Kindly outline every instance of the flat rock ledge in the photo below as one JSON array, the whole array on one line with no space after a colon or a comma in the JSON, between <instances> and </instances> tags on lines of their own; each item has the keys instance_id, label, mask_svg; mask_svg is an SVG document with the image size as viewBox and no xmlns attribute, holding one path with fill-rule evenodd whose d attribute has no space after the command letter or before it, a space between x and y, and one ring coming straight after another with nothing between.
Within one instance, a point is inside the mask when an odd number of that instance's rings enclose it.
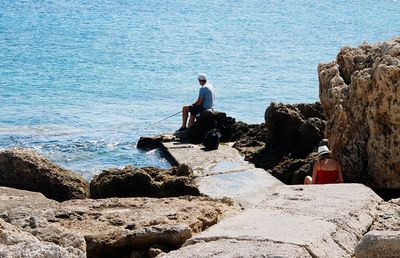
<instances>
[{"instance_id":1,"label":"flat rock ledge","mask_svg":"<svg viewBox=\"0 0 400 258\"><path fill-rule=\"evenodd\" d=\"M361 184L301 185L285 185L264 170L255 168L252 164L246 162L230 144L222 144L217 151L204 151L200 145L175 142L161 143L165 151L175 159L178 164L186 164L193 169L193 174L202 194L217 197L227 196L235 200L242 208L241 212L225 219L217 224L187 240L182 248L161 255L160 257L269 257L362 257L366 253L374 253L364 247L373 246L376 255L370 257L389 257L397 251L395 236L399 235L400 215L399 203L398 199L385 202L369 188ZM375 235L378 229L383 233L378 237L370 237ZM363 242L375 241L371 246Z\"/></svg>"},{"instance_id":2,"label":"flat rock ledge","mask_svg":"<svg viewBox=\"0 0 400 258\"><path fill-rule=\"evenodd\" d=\"M161 257L187 257L187 253L194 257L207 257L211 254L216 253L221 257L234 257L241 256L242 250L249 250L243 257L263 257L267 254L273 257L352 257L356 246L359 240L368 230L377 214L377 208L382 200L371 190L363 185L355 184L343 184L339 185L287 186L278 187L272 195L265 198L263 202L236 215L226 219L209 229L189 239L182 248L164 255Z\"/></svg>"},{"instance_id":3,"label":"flat rock ledge","mask_svg":"<svg viewBox=\"0 0 400 258\"><path fill-rule=\"evenodd\" d=\"M39 193L20 190L0 186L0 257L125 257L137 255L144 257L154 256L157 252L153 250L170 251L180 247L187 239L213 225L225 216L236 213L238 209L230 199L217 200L206 197L196 197L188 196L176 198L122 198L69 200L61 203L48 199Z\"/></svg>"}]
</instances>

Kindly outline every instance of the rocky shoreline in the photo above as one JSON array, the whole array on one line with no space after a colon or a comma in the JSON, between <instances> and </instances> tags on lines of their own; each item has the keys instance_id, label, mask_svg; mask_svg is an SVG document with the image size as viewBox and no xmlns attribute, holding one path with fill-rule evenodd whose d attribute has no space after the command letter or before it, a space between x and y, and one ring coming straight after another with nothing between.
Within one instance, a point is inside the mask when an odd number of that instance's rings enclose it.
<instances>
[{"instance_id":1,"label":"rocky shoreline","mask_svg":"<svg viewBox=\"0 0 400 258\"><path fill-rule=\"evenodd\" d=\"M390 41L373 45L364 44L358 48L343 48L334 62L319 65L320 91L321 103L291 105L272 102L265 111L265 123L258 125L248 125L220 112L204 112L191 129L180 135L166 135L140 138L137 147L144 149L165 148L165 142L190 143L175 148L186 148L201 142L207 132L215 128L221 132L221 143L230 143L245 156L245 160L280 180L283 184L264 196L261 202L248 208L231 198L212 198L203 193L198 184L199 172L194 173L192 167L180 162L169 152L169 158L174 166L170 169L126 167L122 169L108 169L93 178L90 183L78 174L60 167L39 154L27 149L11 149L0 152L0 257L180 257L184 256L207 257L219 252L232 255L230 247L251 251L245 254L238 251L235 255L267 254L284 256L314 257L327 256L329 249L321 239L315 238L316 244L309 244L304 238L289 242L273 240L277 235L262 240L265 245L250 238L240 238L264 230L259 228L248 231L252 224L247 224L243 232L227 232L225 227L234 227L245 214L255 219L258 215L257 209L272 220L280 216L296 216L295 221L308 221L326 226L326 232L320 233L324 240L332 238L337 255L363 257L395 257L399 252L400 198L400 111L400 37ZM325 137L329 143L333 156L343 164L345 183L362 183L383 195L384 200L360 186L342 186L344 193L335 199L336 186L306 189L286 186L302 184L305 176L311 174L317 146ZM334 205L326 203L329 210L322 212L316 204L330 198ZM223 225L202 233L225 218ZM214 175L209 171L201 171L203 179ZM325 199L312 196L327 190ZM360 192L351 197L353 188ZM208 167L199 159L202 169ZM205 253L198 253L199 248L204 248ZM217 175L225 175L224 170ZM351 207L356 203L358 208Z\"/></svg>"}]
</instances>

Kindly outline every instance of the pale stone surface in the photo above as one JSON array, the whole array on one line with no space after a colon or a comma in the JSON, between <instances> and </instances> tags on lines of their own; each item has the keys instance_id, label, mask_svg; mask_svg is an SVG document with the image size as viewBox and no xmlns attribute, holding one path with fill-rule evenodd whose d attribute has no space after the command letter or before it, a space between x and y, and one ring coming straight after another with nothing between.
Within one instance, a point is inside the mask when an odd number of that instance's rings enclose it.
<instances>
[{"instance_id":1,"label":"pale stone surface","mask_svg":"<svg viewBox=\"0 0 400 258\"><path fill-rule=\"evenodd\" d=\"M94 200L73 200L62 203L63 210L58 222L64 227L81 232L85 235L88 247L87 251L99 257L111 256L121 251L118 249L145 247L154 244L161 244L177 248L194 233L200 232L219 221L225 212L233 211L236 209L225 202L218 202L206 197L193 197L188 196L177 198L114 198Z\"/></svg>"},{"instance_id":2,"label":"pale stone surface","mask_svg":"<svg viewBox=\"0 0 400 258\"><path fill-rule=\"evenodd\" d=\"M236 149L232 148L230 144L221 144L217 150L209 151L204 151L202 145L180 143L178 142L168 142L163 144L168 152L172 155L179 164L185 164L192 168L195 176L205 176L247 169L255 167L247 162L244 162L243 158Z\"/></svg>"},{"instance_id":3,"label":"pale stone surface","mask_svg":"<svg viewBox=\"0 0 400 258\"><path fill-rule=\"evenodd\" d=\"M255 168L237 172L235 172L215 175L197 178L196 180L199 189L201 193L205 193L210 196L216 198L221 198L227 196L239 202L242 207L252 207L260 202L278 186L282 185L282 183L264 170Z\"/></svg>"},{"instance_id":4,"label":"pale stone surface","mask_svg":"<svg viewBox=\"0 0 400 258\"><path fill-rule=\"evenodd\" d=\"M272 241L280 243L292 244L305 247L311 255L321 257L350 257L353 253L358 240L368 229L377 213L377 207L382 200L371 190L363 185L353 184L339 184L335 185L284 186L277 187L274 194L265 199L262 203L235 216L222 221L208 230L199 234L187 241L187 246L202 241L213 241L219 239L229 239L259 241Z\"/></svg>"},{"instance_id":5,"label":"pale stone surface","mask_svg":"<svg viewBox=\"0 0 400 258\"><path fill-rule=\"evenodd\" d=\"M400 198L396 199L393 199L388 202L384 202L378 207L379 211L378 215L375 220L372 226L371 225L371 230L378 231L397 231L400 235Z\"/></svg>"},{"instance_id":6,"label":"pale stone surface","mask_svg":"<svg viewBox=\"0 0 400 258\"><path fill-rule=\"evenodd\" d=\"M157 257L161 258L166 257L172 258L191 257L205 258L212 257L228 258L235 257L285 257L289 258L294 257L302 258L308 257L312 257L305 248L290 244L285 244L266 241L253 241L229 239L223 239L207 242L200 242L193 245L189 245L175 251L173 251L167 254L163 254Z\"/></svg>"},{"instance_id":7,"label":"pale stone surface","mask_svg":"<svg viewBox=\"0 0 400 258\"><path fill-rule=\"evenodd\" d=\"M360 258L375 258L373 257L391 258L400 257L400 231L370 231L362 238L360 242L357 246L355 250L355 257Z\"/></svg>"},{"instance_id":8,"label":"pale stone surface","mask_svg":"<svg viewBox=\"0 0 400 258\"><path fill-rule=\"evenodd\" d=\"M320 99L328 118L327 135L334 158L338 159L343 167L345 181L356 182L363 180L373 187L381 189L400 189L400 183L400 58L400 36L390 41L373 45L364 44L358 48L343 48L338 55L336 61L326 64L319 64Z\"/></svg>"},{"instance_id":9,"label":"pale stone surface","mask_svg":"<svg viewBox=\"0 0 400 258\"><path fill-rule=\"evenodd\" d=\"M216 200L206 197L194 197L188 196L177 198L121 198L72 200L61 203L46 199L43 195L9 188L0 187L0 217L20 230L28 232L40 240L50 242L64 248L73 248L83 251L87 250L88 256L95 257L114 257L127 254L137 248L143 249L148 248L155 244L161 244L173 248L177 248L194 233L198 233L216 223L222 218L237 211L238 207L232 205L232 200Z\"/></svg>"},{"instance_id":10,"label":"pale stone surface","mask_svg":"<svg viewBox=\"0 0 400 258\"><path fill-rule=\"evenodd\" d=\"M243 207L251 207L262 201L268 194L272 192L275 187L284 184L262 169L255 168L254 165L244 160L237 150L232 147L231 144L224 144L220 145L219 149L211 151L204 151L200 145L180 143L176 142L162 143L167 152L176 160L178 164L185 164L192 168L195 177L195 181L201 193L209 196L218 198L227 197L231 198L238 202Z\"/></svg>"},{"instance_id":11,"label":"pale stone surface","mask_svg":"<svg viewBox=\"0 0 400 258\"><path fill-rule=\"evenodd\" d=\"M46 197L60 201L71 199L84 198L89 197L89 184L85 178L78 174L60 167L43 156L31 149L15 148L0 152L0 186L11 187L31 191L42 192Z\"/></svg>"},{"instance_id":12,"label":"pale stone surface","mask_svg":"<svg viewBox=\"0 0 400 258\"><path fill-rule=\"evenodd\" d=\"M56 223L55 223L57 215L55 211L59 209L60 205L58 202L48 199L40 193L14 189L12 188L0 187L0 217L9 223L23 231L33 235L37 240L53 243L63 248L77 250L84 254L86 253L86 244L82 233L70 231Z\"/></svg>"},{"instance_id":13,"label":"pale stone surface","mask_svg":"<svg viewBox=\"0 0 400 258\"><path fill-rule=\"evenodd\" d=\"M5 222L4 220L0 219L0 257L5 258L18 258L22 257L27 258L77 258L81 258L86 257L85 251L76 248L70 247L63 247L59 245L53 243L40 240L31 234L21 230L17 227Z\"/></svg>"}]
</instances>

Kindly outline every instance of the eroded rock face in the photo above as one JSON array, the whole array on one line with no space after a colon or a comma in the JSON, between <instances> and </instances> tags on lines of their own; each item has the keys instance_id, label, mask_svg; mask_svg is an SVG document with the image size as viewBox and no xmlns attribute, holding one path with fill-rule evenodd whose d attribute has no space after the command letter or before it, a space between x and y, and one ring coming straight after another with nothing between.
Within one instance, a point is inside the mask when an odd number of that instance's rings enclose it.
<instances>
[{"instance_id":1,"label":"eroded rock face","mask_svg":"<svg viewBox=\"0 0 400 258\"><path fill-rule=\"evenodd\" d=\"M0 229L6 221L7 228L0 232L0 255L2 250L14 250L8 236L22 231L21 244L30 241L31 245L21 245L21 251L29 252L30 248L33 244L45 242L53 248L46 257L85 257L86 251L88 257L118 257L127 256L132 253L143 253L148 254L150 249L157 246L167 251L176 249L195 233L198 233L216 223L225 215L236 212L238 208L233 206L230 200L216 200L206 197L154 198L112 198L95 200L91 199L71 200L60 203L47 199L42 194L0 187ZM65 250L77 256L58 255L59 250Z\"/></svg>"},{"instance_id":2,"label":"eroded rock face","mask_svg":"<svg viewBox=\"0 0 400 258\"><path fill-rule=\"evenodd\" d=\"M371 258L378 257L387 258L398 257L400 252L400 235L398 231L370 231L361 239L360 243L356 246L355 253L355 258Z\"/></svg>"},{"instance_id":3,"label":"eroded rock face","mask_svg":"<svg viewBox=\"0 0 400 258\"><path fill-rule=\"evenodd\" d=\"M57 212L53 212L59 208L59 203L53 200L48 199L39 193L20 190L0 186L0 257L86 257L86 244L83 235L78 232L72 232L56 223L54 223L57 219ZM20 256L6 256L13 253L18 254L25 254Z\"/></svg>"},{"instance_id":4,"label":"eroded rock face","mask_svg":"<svg viewBox=\"0 0 400 258\"><path fill-rule=\"evenodd\" d=\"M17 148L0 152L0 186L4 186L39 192L43 193L46 197L60 201L72 199L87 198L89 195L89 183L80 175L71 171L64 169L32 150Z\"/></svg>"},{"instance_id":5,"label":"eroded rock face","mask_svg":"<svg viewBox=\"0 0 400 258\"><path fill-rule=\"evenodd\" d=\"M21 230L17 227L5 222L4 220L0 219L0 257L6 258L19 257L32 258L36 257L51 258L55 257L76 258L80 257L82 258L86 257L85 251L73 248L65 248L59 245L49 242L40 240L31 234L27 232Z\"/></svg>"},{"instance_id":6,"label":"eroded rock face","mask_svg":"<svg viewBox=\"0 0 400 258\"><path fill-rule=\"evenodd\" d=\"M371 231L364 235L358 244L355 250L355 257L397 257L400 252L400 199L393 199L388 202L383 202L379 207L379 212L370 228Z\"/></svg>"},{"instance_id":7,"label":"eroded rock face","mask_svg":"<svg viewBox=\"0 0 400 258\"><path fill-rule=\"evenodd\" d=\"M128 166L123 169L113 169L105 170L100 174L94 177L90 184L91 198L97 198L120 197L173 197L185 195L190 195L197 196L201 194L193 182L192 177L193 171L184 164L179 166L168 169L164 169L151 167L139 168L132 166Z\"/></svg>"},{"instance_id":8,"label":"eroded rock face","mask_svg":"<svg viewBox=\"0 0 400 258\"><path fill-rule=\"evenodd\" d=\"M393 199L388 202L386 202L382 203L379 207L379 213L377 217L371 227L371 230L378 231L396 231L400 233L400 198L396 199Z\"/></svg>"},{"instance_id":9,"label":"eroded rock face","mask_svg":"<svg viewBox=\"0 0 400 258\"><path fill-rule=\"evenodd\" d=\"M328 119L327 134L333 157L341 162L344 172L345 182L364 182L376 189L400 189L400 72L400 37L390 41L373 45L364 44L357 48L343 48L337 56L337 60L327 64L320 64L318 68L320 85L320 99Z\"/></svg>"},{"instance_id":10,"label":"eroded rock face","mask_svg":"<svg viewBox=\"0 0 400 258\"><path fill-rule=\"evenodd\" d=\"M265 122L266 130L265 147L257 151L246 156L247 160L264 169L273 169L272 174L286 184L299 184L303 183L304 177L311 174L311 168L312 164L315 160L312 153L324 137L325 122L323 119L323 112L321 104L317 103L309 104L299 104L293 105L278 103L271 103L265 113Z\"/></svg>"}]
</instances>

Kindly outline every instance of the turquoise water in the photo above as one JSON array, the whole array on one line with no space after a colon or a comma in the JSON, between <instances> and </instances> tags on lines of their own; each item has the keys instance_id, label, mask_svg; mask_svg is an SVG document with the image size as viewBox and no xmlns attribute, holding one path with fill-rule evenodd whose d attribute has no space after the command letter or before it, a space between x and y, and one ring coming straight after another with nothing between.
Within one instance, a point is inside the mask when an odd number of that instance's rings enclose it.
<instances>
[{"instance_id":1,"label":"turquoise water","mask_svg":"<svg viewBox=\"0 0 400 258\"><path fill-rule=\"evenodd\" d=\"M249 0L237 1L130 1L72 0L14 1L0 0L0 6L0 129L0 149L15 146L32 147L63 166L81 173L89 179L103 168L120 167L128 164L168 167L168 163L155 151L143 152L136 149L136 142L140 136L156 134L175 130L180 127L180 117L174 117L158 124L154 122L179 111L182 105L194 102L198 91L196 77L199 72L205 72L217 90L217 109L248 123L262 123L265 109L272 100L290 103L318 101L318 87L317 64L334 60L341 46L357 46L365 41L372 43L389 39L400 34L400 1L326 1L253 1Z\"/></svg>"}]
</instances>

